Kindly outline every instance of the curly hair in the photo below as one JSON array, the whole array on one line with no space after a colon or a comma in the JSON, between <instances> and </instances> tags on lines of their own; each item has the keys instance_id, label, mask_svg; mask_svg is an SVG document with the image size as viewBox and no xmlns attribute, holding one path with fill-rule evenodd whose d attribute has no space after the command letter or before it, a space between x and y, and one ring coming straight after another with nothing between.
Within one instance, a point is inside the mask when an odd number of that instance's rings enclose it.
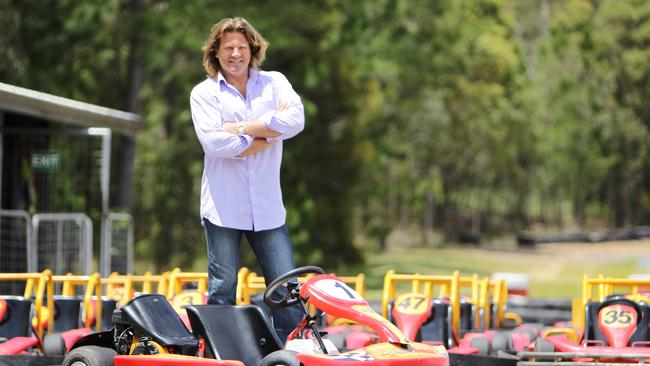
<instances>
[{"instance_id":1,"label":"curly hair","mask_svg":"<svg viewBox=\"0 0 650 366\"><path fill-rule=\"evenodd\" d=\"M246 38L249 44L251 51L251 66L257 70L265 58L265 52L268 47L268 43L265 39L245 18L238 17L232 18L225 18L212 26L210 35L203 47L203 66L209 77L215 77L219 70L220 66L215 54L225 33L236 32L241 32Z\"/></svg>"}]
</instances>

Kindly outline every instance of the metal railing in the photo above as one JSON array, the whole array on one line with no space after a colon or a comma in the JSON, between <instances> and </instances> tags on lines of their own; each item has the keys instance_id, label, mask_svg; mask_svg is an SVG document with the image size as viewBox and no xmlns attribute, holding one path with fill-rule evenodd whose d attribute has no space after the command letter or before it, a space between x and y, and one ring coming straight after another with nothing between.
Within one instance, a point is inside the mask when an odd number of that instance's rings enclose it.
<instances>
[{"instance_id":1,"label":"metal railing","mask_svg":"<svg viewBox=\"0 0 650 366\"><path fill-rule=\"evenodd\" d=\"M0 209L0 242L2 245L0 248L0 272L36 272L36 252L32 236L33 232L32 219L28 212L21 210L8 210Z\"/></svg>"},{"instance_id":2,"label":"metal railing","mask_svg":"<svg viewBox=\"0 0 650 366\"><path fill-rule=\"evenodd\" d=\"M118 213L112 212L106 217L102 223L104 227L100 253L100 274L105 277L114 272L125 274L133 272L132 264L133 262L133 244L134 240L133 227L133 218L127 213Z\"/></svg>"},{"instance_id":3,"label":"metal railing","mask_svg":"<svg viewBox=\"0 0 650 366\"><path fill-rule=\"evenodd\" d=\"M38 213L33 216L34 243L37 250L38 268L50 268L54 274L60 274L73 273L81 275L89 275L92 271L92 263L93 255L92 250L93 232L92 223L89 217L81 213Z\"/></svg>"}]
</instances>

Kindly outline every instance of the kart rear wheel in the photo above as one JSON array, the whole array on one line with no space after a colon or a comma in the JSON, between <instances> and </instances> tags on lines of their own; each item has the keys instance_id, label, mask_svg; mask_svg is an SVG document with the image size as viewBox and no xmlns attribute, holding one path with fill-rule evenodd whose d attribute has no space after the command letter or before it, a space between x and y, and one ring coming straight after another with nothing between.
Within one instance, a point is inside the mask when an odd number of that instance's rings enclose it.
<instances>
[{"instance_id":1,"label":"kart rear wheel","mask_svg":"<svg viewBox=\"0 0 650 366\"><path fill-rule=\"evenodd\" d=\"M64 337L59 333L49 334L45 335L43 342L43 350L45 355L52 356L61 356L65 355L66 351L66 347Z\"/></svg>"},{"instance_id":2,"label":"kart rear wheel","mask_svg":"<svg viewBox=\"0 0 650 366\"><path fill-rule=\"evenodd\" d=\"M493 337L491 344L492 352L495 353L499 351L509 352L513 352L513 343L512 338L509 333L501 332L497 332Z\"/></svg>"},{"instance_id":3,"label":"kart rear wheel","mask_svg":"<svg viewBox=\"0 0 650 366\"><path fill-rule=\"evenodd\" d=\"M114 363L113 359L116 354L115 350L109 348L96 346L82 346L71 351L66 355L61 366L113 366Z\"/></svg>"},{"instance_id":4,"label":"kart rear wheel","mask_svg":"<svg viewBox=\"0 0 650 366\"><path fill-rule=\"evenodd\" d=\"M540 337L540 338L536 339L534 344L534 348L536 352L555 352L555 346L551 343L545 339Z\"/></svg>"},{"instance_id":5,"label":"kart rear wheel","mask_svg":"<svg viewBox=\"0 0 650 366\"><path fill-rule=\"evenodd\" d=\"M296 356L296 352L289 351L285 350L279 350L271 353L262 359L259 366L298 366L302 365Z\"/></svg>"},{"instance_id":6,"label":"kart rear wheel","mask_svg":"<svg viewBox=\"0 0 650 366\"><path fill-rule=\"evenodd\" d=\"M487 356L490 352L490 343L488 338L483 336L478 336L480 337L475 337L471 339L470 343L471 347L478 349L478 354L481 355Z\"/></svg>"}]
</instances>

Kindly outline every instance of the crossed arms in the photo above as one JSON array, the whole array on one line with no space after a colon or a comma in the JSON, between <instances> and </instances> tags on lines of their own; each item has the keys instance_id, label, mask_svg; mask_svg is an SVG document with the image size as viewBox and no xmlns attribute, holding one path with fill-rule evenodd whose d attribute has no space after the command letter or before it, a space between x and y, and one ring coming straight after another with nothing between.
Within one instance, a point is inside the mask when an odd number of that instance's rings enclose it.
<instances>
[{"instance_id":1,"label":"crossed arms","mask_svg":"<svg viewBox=\"0 0 650 366\"><path fill-rule=\"evenodd\" d=\"M278 140L269 140L266 138L274 138L280 136L280 133L267 127L266 124L260 121L253 120L253 121L240 122L245 125L245 134L252 136L254 138L248 148L236 156L239 157L245 157L264 150L273 145ZM238 130L239 122L232 122L228 121L223 123L222 128L233 134L238 134ZM276 110L276 113L284 111L288 108L288 103L281 103Z\"/></svg>"}]
</instances>

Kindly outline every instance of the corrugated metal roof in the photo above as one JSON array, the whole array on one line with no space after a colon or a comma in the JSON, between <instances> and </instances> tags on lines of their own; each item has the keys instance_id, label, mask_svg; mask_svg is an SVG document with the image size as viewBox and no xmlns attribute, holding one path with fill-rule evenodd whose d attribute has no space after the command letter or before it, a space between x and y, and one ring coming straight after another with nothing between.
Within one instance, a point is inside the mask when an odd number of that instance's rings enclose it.
<instances>
[{"instance_id":1,"label":"corrugated metal roof","mask_svg":"<svg viewBox=\"0 0 650 366\"><path fill-rule=\"evenodd\" d=\"M0 82L0 109L34 116L57 122L62 122L87 127L105 127L117 132L130 135L134 134L143 127L141 117L135 114L77 101Z\"/></svg>"}]
</instances>

